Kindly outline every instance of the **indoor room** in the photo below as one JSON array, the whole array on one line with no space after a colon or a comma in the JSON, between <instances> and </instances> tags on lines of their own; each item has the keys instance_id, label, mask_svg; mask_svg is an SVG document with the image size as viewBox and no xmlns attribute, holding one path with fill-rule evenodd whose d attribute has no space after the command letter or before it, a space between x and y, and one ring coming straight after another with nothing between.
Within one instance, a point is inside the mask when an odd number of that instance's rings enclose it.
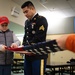
<instances>
[{"instance_id":1,"label":"indoor room","mask_svg":"<svg viewBox=\"0 0 75 75\"><path fill-rule=\"evenodd\" d=\"M8 17L9 21L9 25L8 26L10 30L14 32L16 36L20 41L21 42L20 46L22 46L23 42L23 40L25 32L24 27L25 29L25 22L27 19L25 16L25 15L22 9L21 10L21 6L24 2L29 1L33 2L34 5L37 13L40 15L44 16L47 20L48 24L48 27L46 37L46 41L54 40L55 39L59 38L68 34L74 34L75 32L75 0L0 0L0 16L4 16ZM62 51L53 52L49 52L48 55L46 67L46 70L44 74L41 71L41 74L39 75L75 75L75 54L74 52L67 49L66 49ZM14 56L13 57L13 62L11 70L11 75L24 75L24 63L25 55L24 53L20 53L15 51L13 51ZM35 31L32 31L32 34L35 34ZM71 60L74 63L72 64L71 65ZM43 65L43 61L41 64ZM45 29L40 29L43 30ZM40 40L42 40L41 38ZM43 24L42 25L43 27ZM38 33L39 35L39 32Z\"/></svg>"}]
</instances>

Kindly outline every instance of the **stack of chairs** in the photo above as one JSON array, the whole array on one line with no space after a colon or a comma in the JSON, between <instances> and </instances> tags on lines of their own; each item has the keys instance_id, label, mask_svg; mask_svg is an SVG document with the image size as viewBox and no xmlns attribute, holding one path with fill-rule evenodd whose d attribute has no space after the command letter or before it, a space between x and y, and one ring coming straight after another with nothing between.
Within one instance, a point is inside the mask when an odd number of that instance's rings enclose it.
<instances>
[{"instance_id":1,"label":"stack of chairs","mask_svg":"<svg viewBox=\"0 0 75 75\"><path fill-rule=\"evenodd\" d=\"M23 56L18 53L14 53L14 57L12 67L12 72L15 73L23 73L24 71L24 61Z\"/></svg>"}]
</instances>

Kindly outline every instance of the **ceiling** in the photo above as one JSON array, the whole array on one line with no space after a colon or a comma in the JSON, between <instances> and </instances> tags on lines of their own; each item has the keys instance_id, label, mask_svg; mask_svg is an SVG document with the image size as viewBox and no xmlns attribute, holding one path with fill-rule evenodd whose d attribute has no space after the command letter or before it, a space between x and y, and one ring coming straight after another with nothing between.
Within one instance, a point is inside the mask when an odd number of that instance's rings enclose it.
<instances>
[{"instance_id":1,"label":"ceiling","mask_svg":"<svg viewBox=\"0 0 75 75\"><path fill-rule=\"evenodd\" d=\"M63 14L64 15L66 16L64 17L70 17L75 16L75 0L29 0L33 2L35 6L37 11L40 12L48 11L51 12L58 12ZM19 5L21 6L22 4L23 3L28 0L11 0L13 1Z\"/></svg>"}]
</instances>

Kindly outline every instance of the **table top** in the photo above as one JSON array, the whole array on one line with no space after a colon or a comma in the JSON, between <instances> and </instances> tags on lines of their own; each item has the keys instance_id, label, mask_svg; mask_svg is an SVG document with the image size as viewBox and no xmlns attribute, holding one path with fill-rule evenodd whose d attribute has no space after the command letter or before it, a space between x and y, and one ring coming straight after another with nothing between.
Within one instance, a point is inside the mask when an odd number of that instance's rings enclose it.
<instances>
[{"instance_id":1,"label":"table top","mask_svg":"<svg viewBox=\"0 0 75 75\"><path fill-rule=\"evenodd\" d=\"M46 67L62 67L71 66L75 66L75 62L68 63L64 62L51 62L51 63L46 65Z\"/></svg>"}]
</instances>

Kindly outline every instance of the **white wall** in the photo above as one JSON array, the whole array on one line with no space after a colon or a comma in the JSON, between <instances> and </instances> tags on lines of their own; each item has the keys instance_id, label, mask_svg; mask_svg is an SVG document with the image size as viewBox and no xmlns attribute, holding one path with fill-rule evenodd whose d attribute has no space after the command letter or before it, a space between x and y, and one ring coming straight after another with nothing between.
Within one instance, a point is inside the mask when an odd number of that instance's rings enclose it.
<instances>
[{"instance_id":1,"label":"white wall","mask_svg":"<svg viewBox=\"0 0 75 75\"><path fill-rule=\"evenodd\" d=\"M74 32L74 17L67 17L69 18L64 18L57 20L59 19L54 20L56 19L52 20L48 20L49 23L48 34L66 34Z\"/></svg>"},{"instance_id":2,"label":"white wall","mask_svg":"<svg viewBox=\"0 0 75 75\"><path fill-rule=\"evenodd\" d=\"M20 25L24 25L24 22L26 18L25 18L24 14L23 14L21 9L19 5L15 4L12 0L0 0L0 16L4 15L8 17L10 21L20 24ZM15 6L18 8L20 8L20 14L18 18L11 16L11 9Z\"/></svg>"},{"instance_id":3,"label":"white wall","mask_svg":"<svg viewBox=\"0 0 75 75\"><path fill-rule=\"evenodd\" d=\"M42 12L40 12L40 14L46 17L48 22L48 29L47 34L64 34L65 33L66 34L74 32L74 17L60 17L64 15L60 15L59 13L53 13L53 14L47 11L46 12L44 11Z\"/></svg>"}]
</instances>

